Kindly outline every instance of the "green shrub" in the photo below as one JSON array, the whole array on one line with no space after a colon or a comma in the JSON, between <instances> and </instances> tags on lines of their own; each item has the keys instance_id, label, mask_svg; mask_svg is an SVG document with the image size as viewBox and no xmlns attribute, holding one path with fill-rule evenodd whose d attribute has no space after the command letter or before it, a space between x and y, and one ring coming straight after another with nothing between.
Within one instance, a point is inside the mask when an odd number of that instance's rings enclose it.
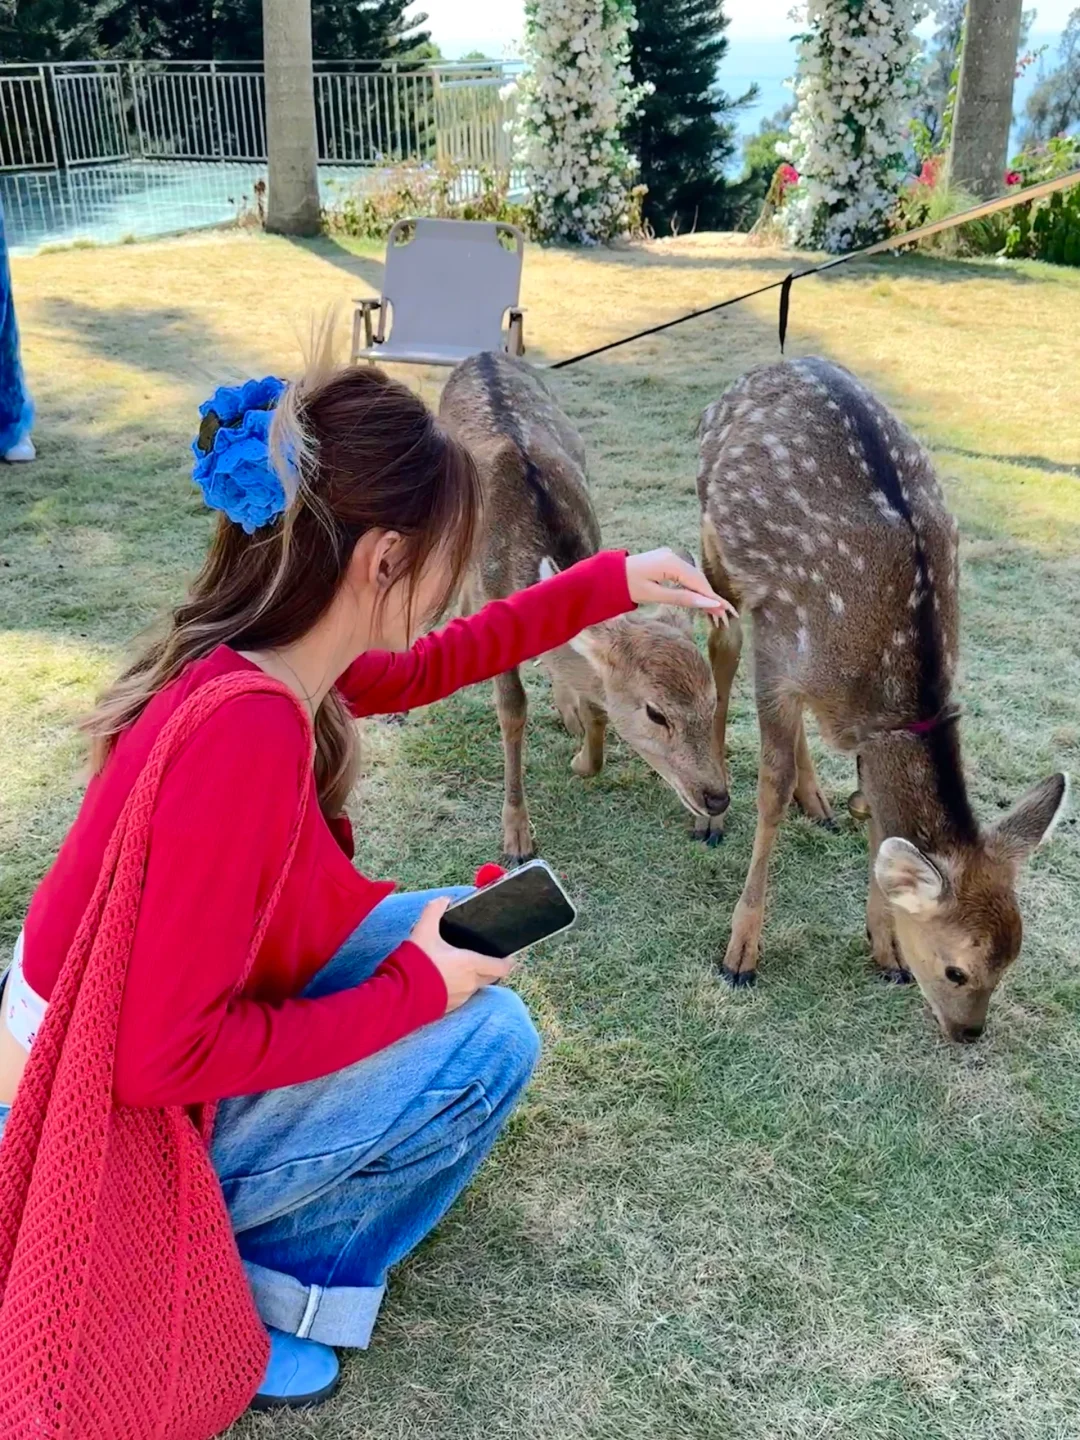
<instances>
[{"instance_id":1,"label":"green shrub","mask_svg":"<svg viewBox=\"0 0 1080 1440\"><path fill-rule=\"evenodd\" d=\"M482 169L476 176L454 167L404 166L372 176L368 175L343 190L323 208L325 228L331 233L382 241L397 221L417 217L502 221L530 230L529 216L525 205L509 198L509 176Z\"/></svg>"},{"instance_id":2,"label":"green shrub","mask_svg":"<svg viewBox=\"0 0 1080 1440\"><path fill-rule=\"evenodd\" d=\"M1080 184L1041 200L1022 204L973 221L920 242L924 248L952 255L1004 255L1010 258L1036 258L1063 265L1080 265ZM974 197L960 188L949 185L945 176L945 156L933 156L924 161L919 173L901 195L895 217L895 228L900 234L950 217L978 204ZM1080 169L1080 137L1060 136L1043 145L1023 151L1014 160L1004 182L1021 189Z\"/></svg>"}]
</instances>

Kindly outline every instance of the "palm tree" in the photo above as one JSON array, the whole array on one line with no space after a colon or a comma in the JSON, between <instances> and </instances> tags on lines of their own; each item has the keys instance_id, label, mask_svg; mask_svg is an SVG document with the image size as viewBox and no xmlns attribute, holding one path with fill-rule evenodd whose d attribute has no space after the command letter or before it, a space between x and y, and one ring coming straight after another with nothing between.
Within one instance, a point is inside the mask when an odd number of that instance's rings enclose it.
<instances>
[{"instance_id":1,"label":"palm tree","mask_svg":"<svg viewBox=\"0 0 1080 1440\"><path fill-rule=\"evenodd\" d=\"M1022 0L968 0L960 71L949 156L949 181L989 200L1003 192L1012 117L1013 90L1022 17Z\"/></svg>"},{"instance_id":2,"label":"palm tree","mask_svg":"<svg viewBox=\"0 0 1080 1440\"><path fill-rule=\"evenodd\" d=\"M272 232L295 235L315 235L320 227L312 48L311 0L263 0L263 32L268 160L268 195L266 228Z\"/></svg>"}]
</instances>

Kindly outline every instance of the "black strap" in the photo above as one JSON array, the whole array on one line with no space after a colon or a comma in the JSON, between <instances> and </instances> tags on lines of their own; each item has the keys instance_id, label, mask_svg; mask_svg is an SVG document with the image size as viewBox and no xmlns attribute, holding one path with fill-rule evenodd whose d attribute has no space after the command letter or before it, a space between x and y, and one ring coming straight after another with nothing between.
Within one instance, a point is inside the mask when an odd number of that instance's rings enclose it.
<instances>
[{"instance_id":1,"label":"black strap","mask_svg":"<svg viewBox=\"0 0 1080 1440\"><path fill-rule=\"evenodd\" d=\"M784 351L788 324L791 288L795 277L794 271L786 276L781 286L779 302L779 343L782 356Z\"/></svg>"}]
</instances>

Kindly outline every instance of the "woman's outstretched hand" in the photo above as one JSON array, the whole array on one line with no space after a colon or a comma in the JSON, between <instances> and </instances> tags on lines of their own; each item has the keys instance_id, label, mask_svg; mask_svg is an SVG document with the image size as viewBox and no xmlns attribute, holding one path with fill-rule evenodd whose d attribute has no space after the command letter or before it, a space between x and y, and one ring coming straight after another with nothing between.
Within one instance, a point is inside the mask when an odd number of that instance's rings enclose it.
<instances>
[{"instance_id":1,"label":"woman's outstretched hand","mask_svg":"<svg viewBox=\"0 0 1080 1440\"><path fill-rule=\"evenodd\" d=\"M704 574L669 548L662 548L650 552L628 556L626 563L627 580L630 596L638 604L665 604L707 610L712 618L726 625L737 612L728 601L715 594Z\"/></svg>"},{"instance_id":2,"label":"woman's outstretched hand","mask_svg":"<svg viewBox=\"0 0 1080 1440\"><path fill-rule=\"evenodd\" d=\"M478 990L506 978L514 968L514 960L500 960L449 945L442 937L439 926L442 916L452 902L443 896L431 901L425 906L409 938L426 954L441 974L447 989L447 1014L459 1008Z\"/></svg>"}]
</instances>

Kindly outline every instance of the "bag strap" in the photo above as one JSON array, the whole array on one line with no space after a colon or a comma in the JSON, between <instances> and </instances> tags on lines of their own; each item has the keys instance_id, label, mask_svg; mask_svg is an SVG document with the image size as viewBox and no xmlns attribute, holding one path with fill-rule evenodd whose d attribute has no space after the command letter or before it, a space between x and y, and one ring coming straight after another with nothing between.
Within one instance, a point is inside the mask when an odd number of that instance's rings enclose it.
<instances>
[{"instance_id":1,"label":"bag strap","mask_svg":"<svg viewBox=\"0 0 1080 1440\"><path fill-rule=\"evenodd\" d=\"M44 1019L31 1050L4 1137L9 1163L3 1167L7 1184L0 1186L0 1296L9 1270L50 1095L61 1067L78 1066L88 1088L102 1095L101 1137L84 1137L92 1147L99 1138L104 1155L104 1130L111 1105L116 1036L125 981L137 920L154 807L169 763L206 720L229 701L246 695L267 694L286 698L295 708L306 735L312 735L308 712L291 689L263 674L244 671L216 678L199 687L173 712L157 736L148 757L127 798L105 852L96 886L55 984ZM299 778L298 804L282 869L258 916L237 989L243 986L258 953L295 856L310 792L310 750L306 750ZM73 1054L63 1044L78 1008L94 1015L105 1044ZM208 1143L213 1121L213 1106L202 1107L196 1123Z\"/></svg>"}]
</instances>

